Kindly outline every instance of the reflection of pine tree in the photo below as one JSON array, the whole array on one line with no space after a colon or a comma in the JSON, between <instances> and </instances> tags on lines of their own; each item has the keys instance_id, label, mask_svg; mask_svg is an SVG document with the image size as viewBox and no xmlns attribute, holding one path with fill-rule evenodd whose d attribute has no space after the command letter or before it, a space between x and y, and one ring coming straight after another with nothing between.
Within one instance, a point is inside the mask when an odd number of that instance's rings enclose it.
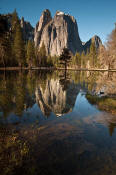
<instances>
[{"instance_id":1,"label":"reflection of pine tree","mask_svg":"<svg viewBox=\"0 0 116 175\"><path fill-rule=\"evenodd\" d=\"M66 90L67 89L70 82L70 73L69 75L65 69L64 72L63 70L59 76L60 79L59 80L61 87L62 85L63 90Z\"/></svg>"},{"instance_id":2,"label":"reflection of pine tree","mask_svg":"<svg viewBox=\"0 0 116 175\"><path fill-rule=\"evenodd\" d=\"M69 80L65 79L61 79L59 80L61 87L62 85L62 87L64 91L67 90L68 86L70 82Z\"/></svg>"},{"instance_id":3,"label":"reflection of pine tree","mask_svg":"<svg viewBox=\"0 0 116 175\"><path fill-rule=\"evenodd\" d=\"M114 132L115 127L116 129L116 124L114 123L110 123L108 127L109 128L109 132L110 136L112 136Z\"/></svg>"},{"instance_id":4,"label":"reflection of pine tree","mask_svg":"<svg viewBox=\"0 0 116 175\"><path fill-rule=\"evenodd\" d=\"M2 75L2 80L0 80L0 85L1 83L0 89L1 93L0 94L0 105L1 109L3 112L4 117L7 117L10 112L12 111L14 103L13 101L14 93L13 95L14 89L14 83L10 77L4 72L4 75Z\"/></svg>"},{"instance_id":5,"label":"reflection of pine tree","mask_svg":"<svg viewBox=\"0 0 116 175\"><path fill-rule=\"evenodd\" d=\"M24 109L25 105L24 107L25 103L26 93L25 82L25 78L23 74L21 73L20 72L18 79L16 89L16 114L21 115L22 115L22 113Z\"/></svg>"},{"instance_id":6,"label":"reflection of pine tree","mask_svg":"<svg viewBox=\"0 0 116 175\"><path fill-rule=\"evenodd\" d=\"M27 87L29 95L31 96L36 92L34 91L36 84L36 77L35 72L33 72L30 70L27 75Z\"/></svg>"}]
</instances>

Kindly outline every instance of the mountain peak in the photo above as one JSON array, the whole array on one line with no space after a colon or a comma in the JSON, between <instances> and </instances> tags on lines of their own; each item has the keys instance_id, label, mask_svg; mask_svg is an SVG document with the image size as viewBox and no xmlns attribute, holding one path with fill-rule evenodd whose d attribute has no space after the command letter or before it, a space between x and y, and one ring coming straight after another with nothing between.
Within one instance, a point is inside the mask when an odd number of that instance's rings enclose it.
<instances>
[{"instance_id":1,"label":"mountain peak","mask_svg":"<svg viewBox=\"0 0 116 175\"><path fill-rule=\"evenodd\" d=\"M48 16L48 14L50 14L48 10L46 15L46 10L43 11L45 12L43 12L37 27L37 29L35 33L35 45L39 47L40 48L44 42L46 48L46 52L49 56L49 54L53 56L55 55L59 55L62 53L62 49L65 47L68 48L74 55L77 51L80 52L82 51L82 44L79 35L78 31L78 27L76 21L73 16L72 16L61 11L56 11L56 13L53 19Z\"/></svg>"},{"instance_id":2,"label":"mountain peak","mask_svg":"<svg viewBox=\"0 0 116 175\"><path fill-rule=\"evenodd\" d=\"M83 46L84 51L87 52L88 49L90 49L91 44L94 43L97 50L102 44L102 42L99 36L95 35L90 39L90 40L86 42Z\"/></svg>"},{"instance_id":3,"label":"mountain peak","mask_svg":"<svg viewBox=\"0 0 116 175\"><path fill-rule=\"evenodd\" d=\"M45 9L42 13L42 15L46 15L51 16L51 13L49 9Z\"/></svg>"},{"instance_id":4,"label":"mountain peak","mask_svg":"<svg viewBox=\"0 0 116 175\"><path fill-rule=\"evenodd\" d=\"M99 36L95 35L90 39L95 40L99 40L100 41L101 40Z\"/></svg>"},{"instance_id":5,"label":"mountain peak","mask_svg":"<svg viewBox=\"0 0 116 175\"><path fill-rule=\"evenodd\" d=\"M58 16L61 15L65 15L65 13L61 11L56 11L56 14L54 14Z\"/></svg>"}]
</instances>

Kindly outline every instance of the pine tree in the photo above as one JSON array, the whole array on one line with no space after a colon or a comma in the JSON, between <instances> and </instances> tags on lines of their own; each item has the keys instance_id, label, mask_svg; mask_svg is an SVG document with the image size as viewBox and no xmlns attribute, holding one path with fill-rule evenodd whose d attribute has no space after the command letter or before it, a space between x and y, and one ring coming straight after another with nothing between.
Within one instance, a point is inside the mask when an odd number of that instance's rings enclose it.
<instances>
[{"instance_id":1,"label":"pine tree","mask_svg":"<svg viewBox=\"0 0 116 175\"><path fill-rule=\"evenodd\" d=\"M54 56L51 57L53 66L56 67L60 66L59 65L59 56L54 55Z\"/></svg>"},{"instance_id":2,"label":"pine tree","mask_svg":"<svg viewBox=\"0 0 116 175\"><path fill-rule=\"evenodd\" d=\"M14 55L19 66L22 67L25 63L25 59L24 48L24 44L22 34L21 28L19 24L16 26L16 33L14 39L14 44L13 48L14 52Z\"/></svg>"},{"instance_id":3,"label":"pine tree","mask_svg":"<svg viewBox=\"0 0 116 175\"><path fill-rule=\"evenodd\" d=\"M108 62L108 58L107 60L108 57L107 52L105 46L102 45L102 47L101 45L98 51L98 58L99 62L97 64L98 67L103 69L106 68L107 68Z\"/></svg>"},{"instance_id":4,"label":"pine tree","mask_svg":"<svg viewBox=\"0 0 116 175\"><path fill-rule=\"evenodd\" d=\"M114 67L114 66L116 62L116 26L115 28L111 33L109 36L107 44L107 61L109 69L112 67Z\"/></svg>"},{"instance_id":5,"label":"pine tree","mask_svg":"<svg viewBox=\"0 0 116 175\"><path fill-rule=\"evenodd\" d=\"M65 69L64 74L63 78L64 76L64 78L60 80L61 84L64 83L62 84L66 84L67 76L67 67L69 63L70 61L71 63L71 54L68 48L63 48L62 54L60 55L59 59L59 63L63 65Z\"/></svg>"},{"instance_id":6,"label":"pine tree","mask_svg":"<svg viewBox=\"0 0 116 175\"><path fill-rule=\"evenodd\" d=\"M11 42L12 44L12 56L14 64L17 62L15 56L14 46L14 42L16 34L16 31L17 25L21 25L20 24L17 12L16 13L16 8L12 14L11 26L12 38Z\"/></svg>"},{"instance_id":7,"label":"pine tree","mask_svg":"<svg viewBox=\"0 0 116 175\"><path fill-rule=\"evenodd\" d=\"M27 44L27 63L29 66L30 67L31 67L36 64L36 60L35 53L34 43L33 42L29 40Z\"/></svg>"},{"instance_id":8,"label":"pine tree","mask_svg":"<svg viewBox=\"0 0 116 175\"><path fill-rule=\"evenodd\" d=\"M80 53L77 52L75 56L76 58L76 63L79 69L80 67L81 69L81 57Z\"/></svg>"},{"instance_id":9,"label":"pine tree","mask_svg":"<svg viewBox=\"0 0 116 175\"><path fill-rule=\"evenodd\" d=\"M0 14L0 65L4 67L6 67L9 61L9 58L12 58L10 57L11 53L11 48L10 39L10 35L8 29L8 27L6 19L2 16Z\"/></svg>"},{"instance_id":10,"label":"pine tree","mask_svg":"<svg viewBox=\"0 0 116 175\"><path fill-rule=\"evenodd\" d=\"M38 55L38 65L41 66L46 66L47 61L46 50L44 43L42 43L42 45L39 50Z\"/></svg>"},{"instance_id":11,"label":"pine tree","mask_svg":"<svg viewBox=\"0 0 116 175\"><path fill-rule=\"evenodd\" d=\"M12 31L12 59L13 65L17 65L21 67L25 64L26 60L25 62L25 48L23 39L21 27L20 25L20 21L18 15L16 11L16 9L15 9L12 15L11 27Z\"/></svg>"},{"instance_id":12,"label":"pine tree","mask_svg":"<svg viewBox=\"0 0 116 175\"><path fill-rule=\"evenodd\" d=\"M96 49L95 44L96 43L92 42L90 48L89 59L90 57L90 65L93 67L95 67L97 60L97 53Z\"/></svg>"},{"instance_id":13,"label":"pine tree","mask_svg":"<svg viewBox=\"0 0 116 175\"><path fill-rule=\"evenodd\" d=\"M81 54L81 64L82 68L85 68L86 66L86 56L84 50Z\"/></svg>"},{"instance_id":14,"label":"pine tree","mask_svg":"<svg viewBox=\"0 0 116 175\"><path fill-rule=\"evenodd\" d=\"M16 8L12 14L12 19L11 23L12 33L15 34L16 32L16 27L19 23L20 24L19 18L17 13Z\"/></svg>"},{"instance_id":15,"label":"pine tree","mask_svg":"<svg viewBox=\"0 0 116 175\"><path fill-rule=\"evenodd\" d=\"M66 71L67 67L67 66L71 60L71 56L70 52L68 48L64 48L62 52L62 53L59 58L60 64L64 65Z\"/></svg>"},{"instance_id":16,"label":"pine tree","mask_svg":"<svg viewBox=\"0 0 116 175\"><path fill-rule=\"evenodd\" d=\"M53 66L53 61L51 56L49 55L47 58L47 66Z\"/></svg>"}]
</instances>

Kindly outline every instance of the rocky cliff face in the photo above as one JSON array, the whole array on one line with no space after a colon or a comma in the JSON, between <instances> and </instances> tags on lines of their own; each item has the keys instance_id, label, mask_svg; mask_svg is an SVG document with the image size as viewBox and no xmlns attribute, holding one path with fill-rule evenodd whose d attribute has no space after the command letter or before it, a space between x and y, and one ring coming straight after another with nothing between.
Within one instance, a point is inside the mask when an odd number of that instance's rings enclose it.
<instances>
[{"instance_id":1,"label":"rocky cliff face","mask_svg":"<svg viewBox=\"0 0 116 175\"><path fill-rule=\"evenodd\" d=\"M92 43L95 43L95 46L97 50L101 45L102 47L102 42L100 38L96 35L94 36L90 39L90 40L85 43L83 43L83 49L86 53L88 49L89 50L90 47Z\"/></svg>"},{"instance_id":2,"label":"rocky cliff face","mask_svg":"<svg viewBox=\"0 0 116 175\"><path fill-rule=\"evenodd\" d=\"M34 29L28 21L25 21L23 17L22 18L20 21L20 24L22 29L24 41L33 40L34 40ZM5 15L1 15L3 19L4 18L6 20L7 24L8 30L11 31L11 24L12 18L12 14L5 14L7 15L3 14Z\"/></svg>"},{"instance_id":3,"label":"rocky cliff face","mask_svg":"<svg viewBox=\"0 0 116 175\"><path fill-rule=\"evenodd\" d=\"M23 16L22 19L20 21L21 26L23 33L23 37L25 41L32 40L33 42L34 38L34 29L28 21L24 21L24 20Z\"/></svg>"},{"instance_id":4,"label":"rocky cliff face","mask_svg":"<svg viewBox=\"0 0 116 175\"><path fill-rule=\"evenodd\" d=\"M35 35L34 39L35 43L36 46L41 47L43 42L44 42L46 48L47 54L56 55L60 55L62 51L63 48L66 47L74 54L78 51L79 52L83 51L82 50L82 43L79 36L78 31L78 29L76 21L72 16L62 13L64 12L57 11L53 19L51 17L49 10L45 10L40 18L40 20L37 24L35 31Z\"/></svg>"},{"instance_id":5,"label":"rocky cliff face","mask_svg":"<svg viewBox=\"0 0 116 175\"><path fill-rule=\"evenodd\" d=\"M42 33L45 27L52 19L50 11L47 9L42 13L42 17L41 15L40 20L36 25L35 32L34 36L35 46L39 46L42 39Z\"/></svg>"}]
</instances>

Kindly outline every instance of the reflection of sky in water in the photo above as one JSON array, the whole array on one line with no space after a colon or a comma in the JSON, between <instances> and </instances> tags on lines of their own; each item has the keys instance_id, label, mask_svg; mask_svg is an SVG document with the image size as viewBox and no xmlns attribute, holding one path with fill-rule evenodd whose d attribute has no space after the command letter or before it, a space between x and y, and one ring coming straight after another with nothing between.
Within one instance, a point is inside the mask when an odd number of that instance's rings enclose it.
<instances>
[{"instance_id":1,"label":"reflection of sky in water","mask_svg":"<svg viewBox=\"0 0 116 175\"><path fill-rule=\"evenodd\" d=\"M40 109L37 104L35 104L31 107L33 108L29 108L25 111L22 112L24 113L20 116L18 116L13 113L12 113L6 118L2 118L3 123L21 123L19 122L23 123L27 123L26 122L30 123L34 122L39 119L42 119L40 120L44 119L44 117Z\"/></svg>"},{"instance_id":2,"label":"reflection of sky in water","mask_svg":"<svg viewBox=\"0 0 116 175\"><path fill-rule=\"evenodd\" d=\"M48 118L44 116L41 110L36 103L31 107L33 108L29 108L26 110L24 110L21 116L15 115L17 114L12 113L6 118L4 118L3 114L0 118L0 122L3 123L15 123L13 124L18 123L24 123L22 124L27 123L42 122L44 122L46 120L50 120L54 118L55 117L57 116L52 112L51 113L49 117Z\"/></svg>"},{"instance_id":3,"label":"reflection of sky in water","mask_svg":"<svg viewBox=\"0 0 116 175\"><path fill-rule=\"evenodd\" d=\"M86 117L90 115L94 115L99 112L99 110L88 102L88 101L83 93L79 93L77 96L75 104L73 109L73 113L78 114L80 115L78 116Z\"/></svg>"},{"instance_id":4,"label":"reflection of sky in water","mask_svg":"<svg viewBox=\"0 0 116 175\"><path fill-rule=\"evenodd\" d=\"M81 92L77 95L76 99L75 104L73 108L72 112L69 113L64 115L65 116L74 116L78 118L79 117L86 117L94 115L92 116L94 116L100 113L100 111L95 106L90 104L86 98L84 93L82 92Z\"/></svg>"}]
</instances>

